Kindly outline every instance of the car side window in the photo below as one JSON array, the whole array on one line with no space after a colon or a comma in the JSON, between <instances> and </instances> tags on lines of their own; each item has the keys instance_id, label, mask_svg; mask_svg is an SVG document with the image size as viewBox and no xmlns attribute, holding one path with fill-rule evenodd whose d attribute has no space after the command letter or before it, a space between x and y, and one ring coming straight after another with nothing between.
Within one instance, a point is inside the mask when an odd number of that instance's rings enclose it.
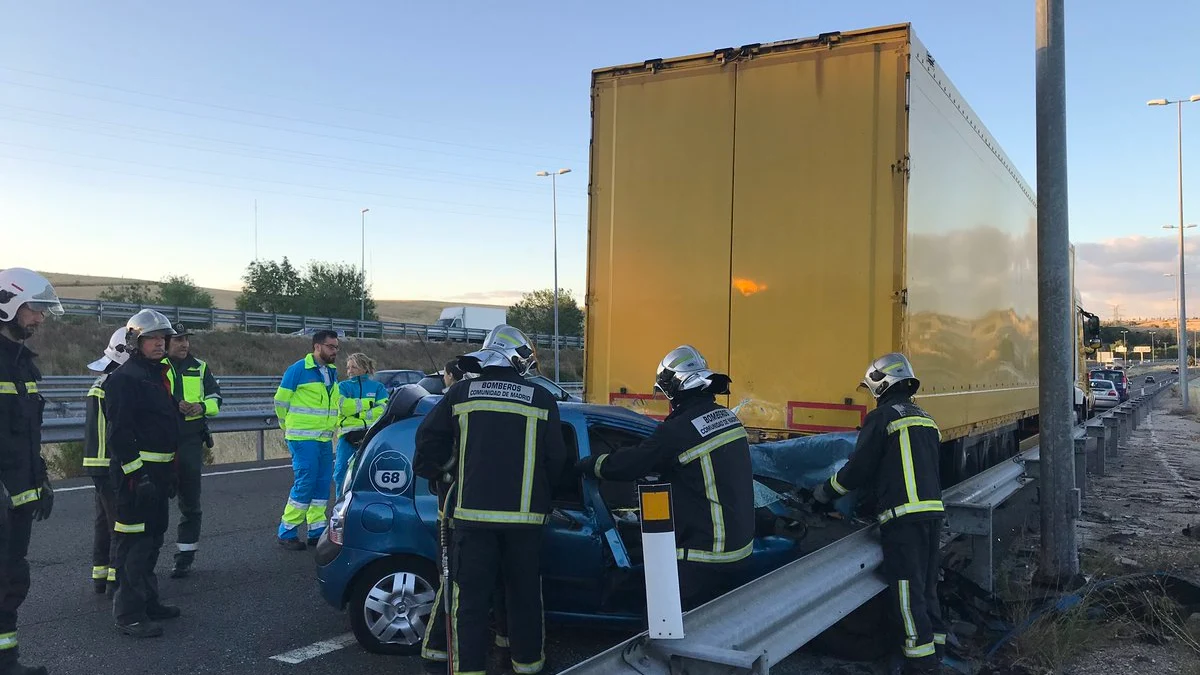
<instances>
[{"instance_id":1,"label":"car side window","mask_svg":"<svg viewBox=\"0 0 1200 675\"><path fill-rule=\"evenodd\" d=\"M571 508L582 508L582 485L580 477L573 476L569 477L552 477L554 484L552 500L556 505ZM568 457L568 468L573 467L579 458L579 448L574 426L564 421L560 426L562 431L564 444Z\"/></svg>"},{"instance_id":2,"label":"car side window","mask_svg":"<svg viewBox=\"0 0 1200 675\"><path fill-rule=\"evenodd\" d=\"M593 454L608 454L639 445L644 437L629 431L601 426L594 426L589 428L590 449ZM636 483L632 481L622 481L604 480L598 482L602 498L610 510L627 509L636 509L638 505Z\"/></svg>"}]
</instances>

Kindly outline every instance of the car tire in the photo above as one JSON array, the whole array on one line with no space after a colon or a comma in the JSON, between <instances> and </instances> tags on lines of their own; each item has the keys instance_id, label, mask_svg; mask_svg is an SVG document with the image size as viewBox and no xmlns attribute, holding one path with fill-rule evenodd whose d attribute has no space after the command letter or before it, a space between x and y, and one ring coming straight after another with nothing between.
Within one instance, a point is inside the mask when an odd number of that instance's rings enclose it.
<instances>
[{"instance_id":1,"label":"car tire","mask_svg":"<svg viewBox=\"0 0 1200 675\"><path fill-rule=\"evenodd\" d=\"M440 581L433 562L413 556L392 556L369 565L356 576L348 596L347 610L354 636L360 645L368 652L391 655L419 655L430 612L420 610L426 597L429 605ZM408 634L415 635L415 641L388 641L386 635L388 631L397 636Z\"/></svg>"}]
</instances>

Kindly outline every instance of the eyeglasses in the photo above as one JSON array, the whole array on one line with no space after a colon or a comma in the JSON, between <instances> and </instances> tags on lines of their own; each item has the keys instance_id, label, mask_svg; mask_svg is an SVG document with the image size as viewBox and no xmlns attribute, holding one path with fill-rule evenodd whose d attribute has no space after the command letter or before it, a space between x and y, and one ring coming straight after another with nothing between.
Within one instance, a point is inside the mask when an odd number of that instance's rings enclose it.
<instances>
[{"instance_id":1,"label":"eyeglasses","mask_svg":"<svg viewBox=\"0 0 1200 675\"><path fill-rule=\"evenodd\" d=\"M335 343L332 344L328 343L323 343L319 346L326 348L332 349L336 351L336 350L340 350L339 344Z\"/></svg>"}]
</instances>

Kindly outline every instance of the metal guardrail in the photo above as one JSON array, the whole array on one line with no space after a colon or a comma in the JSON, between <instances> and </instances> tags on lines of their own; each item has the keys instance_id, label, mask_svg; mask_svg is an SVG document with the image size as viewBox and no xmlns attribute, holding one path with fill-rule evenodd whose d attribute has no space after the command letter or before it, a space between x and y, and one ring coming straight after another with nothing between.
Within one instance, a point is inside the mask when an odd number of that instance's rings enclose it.
<instances>
[{"instance_id":1,"label":"metal guardrail","mask_svg":"<svg viewBox=\"0 0 1200 675\"><path fill-rule=\"evenodd\" d=\"M612 675L616 674L669 675L684 672L694 675L710 675L743 672L767 675L771 668L887 587L879 571L883 556L878 540L878 526L872 525L772 572L685 614L683 640L651 640L646 632L629 639L569 669L563 675ZM966 509L985 508L988 534L975 537L990 539L992 510L1029 482L1025 466L1037 464L1040 458L1037 447L1020 454L944 491L942 500L948 503L948 522L957 521L960 529L983 531L980 513L964 521L952 513ZM1143 395L1103 415L1111 420L1119 420L1121 438L1140 420L1146 405L1175 382L1163 382ZM1106 448L1115 446L1116 436L1107 437Z\"/></svg>"},{"instance_id":2,"label":"metal guardrail","mask_svg":"<svg viewBox=\"0 0 1200 675\"><path fill-rule=\"evenodd\" d=\"M251 312L236 310L192 308L129 303L114 303L95 300L61 299L65 315L95 317L102 323L107 319L123 320L142 309L149 308L163 313L174 321L181 321L196 327L234 326L244 331L255 330L276 333L292 333L318 329L342 330L347 337L359 336L377 338L420 338L437 341L481 342L490 331L481 329L450 328L434 325L381 321L360 321L351 319ZM553 335L535 333L528 336L537 346L550 347L554 344ZM559 335L559 347L582 348L583 338Z\"/></svg>"},{"instance_id":3,"label":"metal guardrail","mask_svg":"<svg viewBox=\"0 0 1200 675\"><path fill-rule=\"evenodd\" d=\"M280 381L281 376L222 376L217 379L222 388L222 410L271 409L274 395ZM40 392L47 402L47 415L66 418L84 415L86 408L86 394L95 380L95 376L49 376L40 381ZM567 392L576 395L583 395L583 382L565 382L558 384Z\"/></svg>"}]
</instances>

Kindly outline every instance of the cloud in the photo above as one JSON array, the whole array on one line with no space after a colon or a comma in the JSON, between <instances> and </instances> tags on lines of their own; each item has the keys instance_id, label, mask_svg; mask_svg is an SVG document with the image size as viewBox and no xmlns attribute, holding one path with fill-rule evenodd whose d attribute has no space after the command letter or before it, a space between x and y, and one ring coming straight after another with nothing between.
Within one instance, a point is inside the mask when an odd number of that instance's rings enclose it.
<instances>
[{"instance_id":1,"label":"cloud","mask_svg":"<svg viewBox=\"0 0 1200 675\"><path fill-rule=\"evenodd\" d=\"M1177 285L1175 278L1163 275L1178 272L1178 238L1168 235L1160 237L1128 237L1076 244L1076 281L1085 308L1107 320L1112 318L1116 305L1122 318L1168 318L1177 315L1175 298ZM1200 244L1190 239L1186 244L1188 289L1200 287L1193 280L1200 269L1194 262L1200 254ZM1189 316L1197 316L1200 298L1189 292Z\"/></svg>"}]
</instances>

